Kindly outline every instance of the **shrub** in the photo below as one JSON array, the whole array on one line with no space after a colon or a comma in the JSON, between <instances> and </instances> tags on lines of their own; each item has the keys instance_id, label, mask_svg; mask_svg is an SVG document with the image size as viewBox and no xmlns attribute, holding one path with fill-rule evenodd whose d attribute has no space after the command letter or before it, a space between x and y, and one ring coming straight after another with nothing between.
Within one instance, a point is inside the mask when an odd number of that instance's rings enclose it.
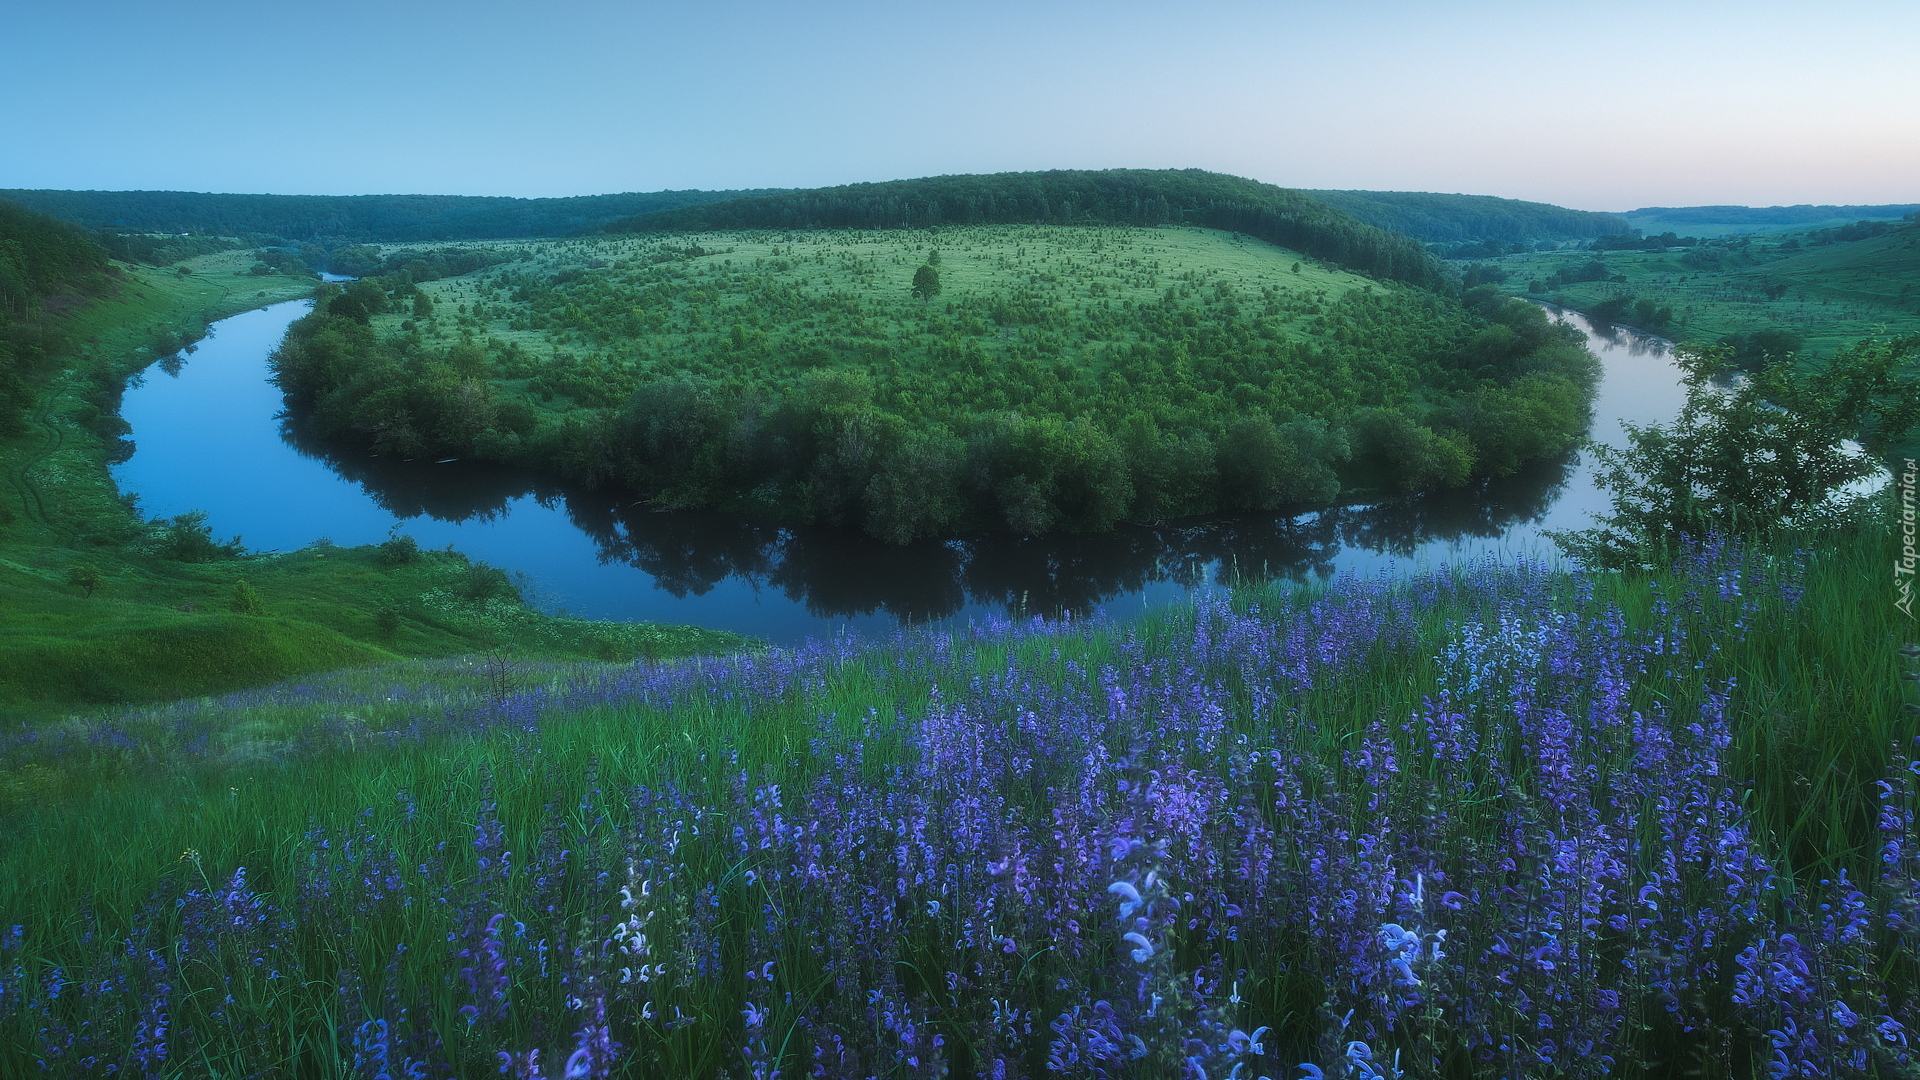
<instances>
[{"instance_id":1,"label":"shrub","mask_svg":"<svg viewBox=\"0 0 1920 1080\"><path fill-rule=\"evenodd\" d=\"M398 532L396 528L378 547L378 560L385 567L397 567L407 565L417 561L422 556L417 542L412 536Z\"/></svg>"},{"instance_id":2,"label":"shrub","mask_svg":"<svg viewBox=\"0 0 1920 1080\"><path fill-rule=\"evenodd\" d=\"M243 579L235 583L230 604L235 613L246 615L266 615L266 609L262 599L247 580Z\"/></svg>"}]
</instances>

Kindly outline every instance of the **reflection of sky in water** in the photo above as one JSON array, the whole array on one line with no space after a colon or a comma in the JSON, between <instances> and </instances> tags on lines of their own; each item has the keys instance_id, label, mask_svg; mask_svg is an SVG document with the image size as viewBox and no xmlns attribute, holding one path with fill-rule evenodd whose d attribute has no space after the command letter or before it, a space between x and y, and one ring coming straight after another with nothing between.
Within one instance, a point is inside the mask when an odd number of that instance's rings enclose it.
<instances>
[{"instance_id":1,"label":"reflection of sky in water","mask_svg":"<svg viewBox=\"0 0 1920 1080\"><path fill-rule=\"evenodd\" d=\"M1501 556L1554 557L1542 529L1583 527L1608 501L1591 483L1591 462L1544 464L1472 492L1429 495L1378 506L1335 508L1288 519L1226 518L1084 536L970 538L893 547L844 530L778 525L709 512L659 513L629 499L567 490L511 470L453 463L405 462L353 452L321 452L283 431L281 395L266 379L265 358L306 304L302 300L223 320L174 377L154 368L123 403L139 451L114 474L150 516L205 510L217 537L239 534L255 550L292 550L323 536L345 546L378 542L397 524L427 547L449 546L520 575L531 599L547 608L592 617L702 624L787 642L848 627L883 634L898 625L1012 609L1044 613L1098 606L1119 615L1239 576L1322 577L1347 571L1367 575ZM1622 331L1598 335L1577 314L1568 317L1589 336L1608 371L1595 401L1593 437L1617 445L1624 441L1620 424L1668 421L1681 399L1663 342Z\"/></svg>"}]
</instances>

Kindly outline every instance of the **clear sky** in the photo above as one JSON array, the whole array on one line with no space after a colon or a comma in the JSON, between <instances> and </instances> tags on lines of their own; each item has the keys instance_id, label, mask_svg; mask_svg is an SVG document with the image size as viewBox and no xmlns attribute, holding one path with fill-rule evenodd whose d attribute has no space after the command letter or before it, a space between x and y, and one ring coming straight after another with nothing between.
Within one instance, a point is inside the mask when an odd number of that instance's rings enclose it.
<instances>
[{"instance_id":1,"label":"clear sky","mask_svg":"<svg viewBox=\"0 0 1920 1080\"><path fill-rule=\"evenodd\" d=\"M1920 1L1898 0L1522 3L1499 0L1187 0L702 2L439 0L0 0L0 187L546 196L684 188L798 187L940 174L1053 168L1202 167L1293 187L1470 192L1611 211L1651 205L1920 202Z\"/></svg>"}]
</instances>

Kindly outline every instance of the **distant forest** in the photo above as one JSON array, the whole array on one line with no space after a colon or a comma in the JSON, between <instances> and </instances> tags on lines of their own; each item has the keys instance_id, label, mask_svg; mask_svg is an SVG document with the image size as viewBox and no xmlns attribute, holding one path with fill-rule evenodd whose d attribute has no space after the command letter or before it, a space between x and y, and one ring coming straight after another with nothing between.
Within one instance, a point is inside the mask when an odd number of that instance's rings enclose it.
<instances>
[{"instance_id":1,"label":"distant forest","mask_svg":"<svg viewBox=\"0 0 1920 1080\"><path fill-rule=\"evenodd\" d=\"M755 194L763 191L669 191L535 199L470 196L400 195L319 196L140 191L72 191L0 189L0 196L36 211L96 229L141 232L175 232L289 240L424 241L569 235L586 231L622 217Z\"/></svg>"},{"instance_id":2,"label":"distant forest","mask_svg":"<svg viewBox=\"0 0 1920 1080\"><path fill-rule=\"evenodd\" d=\"M608 225L608 232L690 232L751 229L924 228L952 225L1019 224L1199 225L1242 233L1374 276L1430 288L1446 284L1451 273L1417 241L1355 220L1304 193L1252 180L1194 169L1190 170L1077 170L949 176L843 186L727 200L653 212Z\"/></svg>"},{"instance_id":3,"label":"distant forest","mask_svg":"<svg viewBox=\"0 0 1920 1080\"><path fill-rule=\"evenodd\" d=\"M1689 223L1706 224L1787 225L1820 223L1834 220L1895 219L1920 213L1920 204L1846 205L1801 205L1757 208L1741 206L1645 207L1625 212L1623 216L1656 218L1676 226Z\"/></svg>"},{"instance_id":4,"label":"distant forest","mask_svg":"<svg viewBox=\"0 0 1920 1080\"><path fill-rule=\"evenodd\" d=\"M1491 196L1410 192L1311 190L1306 193L1365 223L1432 243L1452 243L1492 239L1513 242L1572 241L1632 233L1632 226L1621 216Z\"/></svg>"}]
</instances>

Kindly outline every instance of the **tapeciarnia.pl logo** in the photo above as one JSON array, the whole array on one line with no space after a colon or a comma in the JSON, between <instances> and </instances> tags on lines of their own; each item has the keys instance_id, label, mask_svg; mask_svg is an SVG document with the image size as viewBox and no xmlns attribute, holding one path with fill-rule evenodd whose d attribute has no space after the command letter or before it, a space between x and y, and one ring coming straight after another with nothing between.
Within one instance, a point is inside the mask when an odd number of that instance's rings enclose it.
<instances>
[{"instance_id":1,"label":"tapeciarnia.pl logo","mask_svg":"<svg viewBox=\"0 0 1920 1080\"><path fill-rule=\"evenodd\" d=\"M1901 554L1894 566L1896 593L1896 607L1910 618L1915 618L1913 588L1917 565L1920 565L1920 552L1916 552L1916 534L1920 529L1916 519L1916 479L1920 477L1920 467L1913 458L1905 458L1899 479Z\"/></svg>"}]
</instances>

